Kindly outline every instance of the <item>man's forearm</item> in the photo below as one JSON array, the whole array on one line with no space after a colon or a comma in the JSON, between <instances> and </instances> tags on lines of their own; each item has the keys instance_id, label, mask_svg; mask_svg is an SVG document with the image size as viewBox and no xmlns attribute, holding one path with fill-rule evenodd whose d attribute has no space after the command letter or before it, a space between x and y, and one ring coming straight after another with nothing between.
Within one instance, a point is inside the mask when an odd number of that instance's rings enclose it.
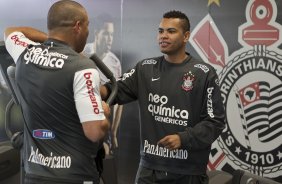
<instances>
[{"instance_id":1,"label":"man's forearm","mask_svg":"<svg viewBox=\"0 0 282 184\"><path fill-rule=\"evenodd\" d=\"M5 41L6 39L12 32L17 32L15 31L21 32L29 39L35 42L44 42L47 38L48 37L47 34L41 31L34 28L28 27L10 27L5 29L4 37Z\"/></svg>"},{"instance_id":2,"label":"man's forearm","mask_svg":"<svg viewBox=\"0 0 282 184\"><path fill-rule=\"evenodd\" d=\"M106 101L109 95L109 90L108 92L107 86L106 88L103 84L101 87L100 85L100 91L101 97L103 101Z\"/></svg>"}]
</instances>

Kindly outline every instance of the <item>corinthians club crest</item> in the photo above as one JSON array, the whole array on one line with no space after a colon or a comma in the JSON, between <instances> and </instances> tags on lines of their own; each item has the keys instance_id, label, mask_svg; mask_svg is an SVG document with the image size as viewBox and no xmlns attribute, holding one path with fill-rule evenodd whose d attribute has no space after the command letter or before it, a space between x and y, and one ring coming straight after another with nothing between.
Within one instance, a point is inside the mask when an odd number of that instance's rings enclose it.
<instances>
[{"instance_id":1,"label":"corinthians club crest","mask_svg":"<svg viewBox=\"0 0 282 184\"><path fill-rule=\"evenodd\" d=\"M193 75L191 71L187 72L189 73L184 74L183 79L182 89L186 91L191 91L193 88L193 84L195 80L195 76Z\"/></svg>"},{"instance_id":2,"label":"corinthians club crest","mask_svg":"<svg viewBox=\"0 0 282 184\"><path fill-rule=\"evenodd\" d=\"M242 45L241 49L228 56L228 49L224 40L210 15L206 16L193 31L190 39L191 43L203 60L212 64L217 70L219 74L219 81L223 102L225 106L227 119L227 125L220 137L213 145L212 152L208 166L210 170L218 169L232 172L236 169L244 170L264 177L275 178L281 177L282 173L282 65L282 51L278 47L282 41L282 26L275 22L277 14L277 8L274 0L250 0L247 5L246 10L246 14L247 22L240 26L238 30L238 42ZM209 33L208 37L206 36L208 31Z\"/></svg>"}]
</instances>

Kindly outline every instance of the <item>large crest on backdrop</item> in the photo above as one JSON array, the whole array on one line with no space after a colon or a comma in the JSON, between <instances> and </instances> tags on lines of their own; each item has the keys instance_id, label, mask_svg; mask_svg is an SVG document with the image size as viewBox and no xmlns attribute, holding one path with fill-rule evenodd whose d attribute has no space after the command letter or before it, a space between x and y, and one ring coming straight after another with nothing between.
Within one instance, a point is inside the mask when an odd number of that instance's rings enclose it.
<instances>
[{"instance_id":1,"label":"large crest on backdrop","mask_svg":"<svg viewBox=\"0 0 282 184\"><path fill-rule=\"evenodd\" d=\"M211 170L213 169L230 171L237 169L245 170L258 175L271 178L275 178L282 175L282 83L282 51L277 48L282 43L282 26L275 22L277 14L277 7L274 0L250 0L247 5L245 11L247 22L243 23L238 29L238 41L243 47L228 56L228 50L225 41L211 16L207 15L195 28L192 33L190 40L192 45L204 61L210 63L217 69L219 76L219 83L222 94L223 101L226 109L227 125L222 134L213 145L209 163L207 168Z\"/></svg>"}]
</instances>

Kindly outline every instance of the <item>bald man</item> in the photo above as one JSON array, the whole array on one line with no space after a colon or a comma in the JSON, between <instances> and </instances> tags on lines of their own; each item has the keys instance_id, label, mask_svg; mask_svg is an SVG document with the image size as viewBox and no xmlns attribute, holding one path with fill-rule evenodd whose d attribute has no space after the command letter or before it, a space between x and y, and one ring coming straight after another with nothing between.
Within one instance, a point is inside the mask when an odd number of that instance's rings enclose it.
<instances>
[{"instance_id":1,"label":"bald man","mask_svg":"<svg viewBox=\"0 0 282 184\"><path fill-rule=\"evenodd\" d=\"M91 60L79 54L84 48L88 35L88 26L89 22L87 13L83 6L76 2L67 0L57 2L52 5L48 13L47 23L48 29L48 34L29 27L19 27L7 28L5 31L5 44L8 51L16 63L16 85L19 92L19 97L25 123L24 124L23 159L26 184L40 183L49 184L70 183L99 184L99 175L94 160L100 145L99 140L101 140L109 129L109 124L107 117L109 114L109 107L100 99L99 90L100 78L95 65Z\"/></svg>"}]
</instances>

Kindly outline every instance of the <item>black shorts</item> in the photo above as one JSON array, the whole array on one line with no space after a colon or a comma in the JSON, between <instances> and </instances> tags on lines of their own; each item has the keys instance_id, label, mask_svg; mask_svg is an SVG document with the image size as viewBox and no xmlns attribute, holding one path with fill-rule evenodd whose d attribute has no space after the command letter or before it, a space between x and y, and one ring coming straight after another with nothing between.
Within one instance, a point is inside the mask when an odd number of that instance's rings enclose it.
<instances>
[{"instance_id":1,"label":"black shorts","mask_svg":"<svg viewBox=\"0 0 282 184\"><path fill-rule=\"evenodd\" d=\"M188 175L178 174L162 171L154 170L139 166L136 177L135 182L135 184L208 184L208 182L209 180L207 175L206 174L198 175Z\"/></svg>"}]
</instances>

